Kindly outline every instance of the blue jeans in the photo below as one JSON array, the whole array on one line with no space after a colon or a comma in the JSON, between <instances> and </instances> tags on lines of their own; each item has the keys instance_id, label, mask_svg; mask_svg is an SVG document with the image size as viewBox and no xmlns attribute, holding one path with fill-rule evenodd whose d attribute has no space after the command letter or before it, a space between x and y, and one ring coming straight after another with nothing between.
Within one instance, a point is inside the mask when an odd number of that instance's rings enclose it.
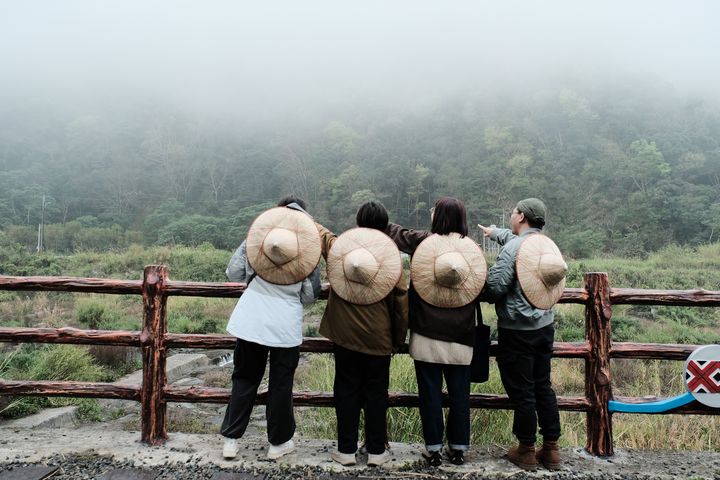
<instances>
[{"instance_id":1,"label":"blue jeans","mask_svg":"<svg viewBox=\"0 0 720 480\"><path fill-rule=\"evenodd\" d=\"M442 388L444 376L448 392L447 440L450 448L464 451L469 448L470 440L470 412L469 405L470 383L470 365L449 365L415 361L415 366L418 388L421 420L425 444L428 451L439 451L443 445L444 431L444 426L442 406L443 396Z\"/></svg>"}]
</instances>

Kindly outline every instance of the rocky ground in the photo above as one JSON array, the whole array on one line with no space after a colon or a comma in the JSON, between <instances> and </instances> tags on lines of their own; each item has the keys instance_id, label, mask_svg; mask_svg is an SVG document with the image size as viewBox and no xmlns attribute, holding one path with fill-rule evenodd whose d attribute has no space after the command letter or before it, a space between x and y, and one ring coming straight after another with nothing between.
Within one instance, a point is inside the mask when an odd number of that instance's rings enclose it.
<instances>
[{"instance_id":1,"label":"rocky ground","mask_svg":"<svg viewBox=\"0 0 720 480\"><path fill-rule=\"evenodd\" d=\"M56 465L60 467L52 479L97 479L113 468L138 468L157 479L209 479L218 473L245 472L264 478L333 478L352 477L375 478L460 479L486 478L491 479L618 479L720 479L720 452L620 451L611 459L592 458L581 449L563 449L564 468L557 473L540 469L534 473L524 472L503 459L504 451L499 447L475 447L471 451L464 466L457 466L446 463L437 469L424 466L419 455L420 445L392 444L392 460L383 468L366 468L366 458L359 457L359 466L341 467L330 460L329 453L336 445L329 440L296 439L297 450L276 462L265 459L266 443L264 436L246 436L241 442L241 449L237 459L229 461L221 457L222 440L219 435L173 433L164 446L150 447L140 443L138 432L108 430L99 426L91 426L77 430L56 428L19 431L0 426L0 471L8 471L23 465Z\"/></svg>"}]
</instances>

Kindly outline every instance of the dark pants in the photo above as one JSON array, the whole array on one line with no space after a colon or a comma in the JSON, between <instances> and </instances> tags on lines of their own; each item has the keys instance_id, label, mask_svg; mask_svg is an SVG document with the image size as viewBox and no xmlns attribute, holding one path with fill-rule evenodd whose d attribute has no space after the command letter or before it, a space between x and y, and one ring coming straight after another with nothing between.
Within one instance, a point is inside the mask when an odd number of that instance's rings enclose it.
<instances>
[{"instance_id":1,"label":"dark pants","mask_svg":"<svg viewBox=\"0 0 720 480\"><path fill-rule=\"evenodd\" d=\"M334 394L338 434L338 452L349 454L354 453L357 449L359 421L361 408L365 410L365 435L367 451L371 454L380 454L384 452L386 439L386 417L388 402L390 356L376 356L353 351L334 345L335 367Z\"/></svg>"},{"instance_id":2,"label":"dark pants","mask_svg":"<svg viewBox=\"0 0 720 480\"><path fill-rule=\"evenodd\" d=\"M498 352L497 359L503 385L514 407L513 433L521 443L529 444L536 442L536 434L538 423L540 428L540 434L548 441L558 440L561 431L556 396L552 388L550 379L551 367L551 358L555 328L552 324L540 329L528 331L498 328Z\"/></svg>"},{"instance_id":3,"label":"dark pants","mask_svg":"<svg viewBox=\"0 0 720 480\"><path fill-rule=\"evenodd\" d=\"M232 377L232 389L230 402L227 408L220 433L227 438L240 438L246 431L259 386L264 374L269 352L270 360L269 380L266 411L268 440L273 445L279 445L291 439L295 431L295 422L293 410L292 392L294 375L299 359L299 347L282 348L265 346L239 339L238 338L234 352L234 369Z\"/></svg>"},{"instance_id":4,"label":"dark pants","mask_svg":"<svg viewBox=\"0 0 720 480\"><path fill-rule=\"evenodd\" d=\"M468 450L470 442L470 412L469 405L470 383L470 365L448 365L415 361L415 366L418 388L421 420L425 445L428 450L438 450L443 446L444 428L442 405L442 395L443 375L447 386L449 401L449 409L447 419L447 440L451 448L459 450Z\"/></svg>"}]
</instances>

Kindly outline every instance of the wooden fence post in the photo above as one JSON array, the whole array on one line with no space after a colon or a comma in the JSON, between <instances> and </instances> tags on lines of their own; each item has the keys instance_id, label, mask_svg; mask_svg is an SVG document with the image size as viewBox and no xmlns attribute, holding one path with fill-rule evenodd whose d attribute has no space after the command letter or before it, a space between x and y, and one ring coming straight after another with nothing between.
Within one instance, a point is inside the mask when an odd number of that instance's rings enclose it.
<instances>
[{"instance_id":1,"label":"wooden fence post","mask_svg":"<svg viewBox=\"0 0 720 480\"><path fill-rule=\"evenodd\" d=\"M585 393L592 407L587 414L587 440L586 449L590 454L598 456L613 456L612 421L608 406L608 402L612 397L610 366L610 352L612 344L611 326L612 306L610 299L610 288L607 273L587 273L584 277L584 284L589 296L585 311L586 337L590 344L590 356L585 362Z\"/></svg>"},{"instance_id":2,"label":"wooden fence post","mask_svg":"<svg viewBox=\"0 0 720 480\"><path fill-rule=\"evenodd\" d=\"M165 421L166 417L166 402L163 396L163 390L166 385L166 348L164 344L164 336L167 331L167 321L166 310L167 296L164 289L168 276L167 267L158 265L145 266L142 289L144 311L141 337L143 364L143 381L141 389L141 418L142 442L152 445L158 445L164 443L167 438Z\"/></svg>"}]
</instances>

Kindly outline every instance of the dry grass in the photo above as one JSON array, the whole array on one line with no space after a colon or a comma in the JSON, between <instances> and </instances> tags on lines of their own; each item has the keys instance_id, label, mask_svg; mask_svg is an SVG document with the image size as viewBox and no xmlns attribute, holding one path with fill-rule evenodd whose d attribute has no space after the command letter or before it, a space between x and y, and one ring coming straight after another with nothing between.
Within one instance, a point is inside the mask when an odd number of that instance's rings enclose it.
<instances>
[{"instance_id":1,"label":"dry grass","mask_svg":"<svg viewBox=\"0 0 720 480\"><path fill-rule=\"evenodd\" d=\"M713 450L720 450L720 417L713 416L615 414L613 418L615 448ZM644 396L672 396L683 392L682 362L615 360L612 365L614 391L615 395ZM493 444L510 445L515 441L511 433L512 415L510 411L477 409L471 411L472 444ZM295 390L332 391L334 365L332 356L327 354L314 354L309 356L307 363L296 373ZM317 438L336 438L336 425L334 408L305 408L298 411L298 427L304 435ZM584 391L584 361L555 359L553 363L553 383L558 395L582 395ZM388 433L392 441L422 443L418 409L390 408L388 415ZM415 393L417 389L412 361L407 355L394 356L391 366L390 391ZM584 446L586 435L585 413L561 412L562 435L561 444L568 446ZM490 379L484 384L473 384L473 391L483 393L504 393L495 363L491 362Z\"/></svg>"},{"instance_id":2,"label":"dry grass","mask_svg":"<svg viewBox=\"0 0 720 480\"><path fill-rule=\"evenodd\" d=\"M206 372L198 377L203 381L205 386L217 388L231 388L232 382L231 378L232 374L232 369L217 369Z\"/></svg>"}]
</instances>

